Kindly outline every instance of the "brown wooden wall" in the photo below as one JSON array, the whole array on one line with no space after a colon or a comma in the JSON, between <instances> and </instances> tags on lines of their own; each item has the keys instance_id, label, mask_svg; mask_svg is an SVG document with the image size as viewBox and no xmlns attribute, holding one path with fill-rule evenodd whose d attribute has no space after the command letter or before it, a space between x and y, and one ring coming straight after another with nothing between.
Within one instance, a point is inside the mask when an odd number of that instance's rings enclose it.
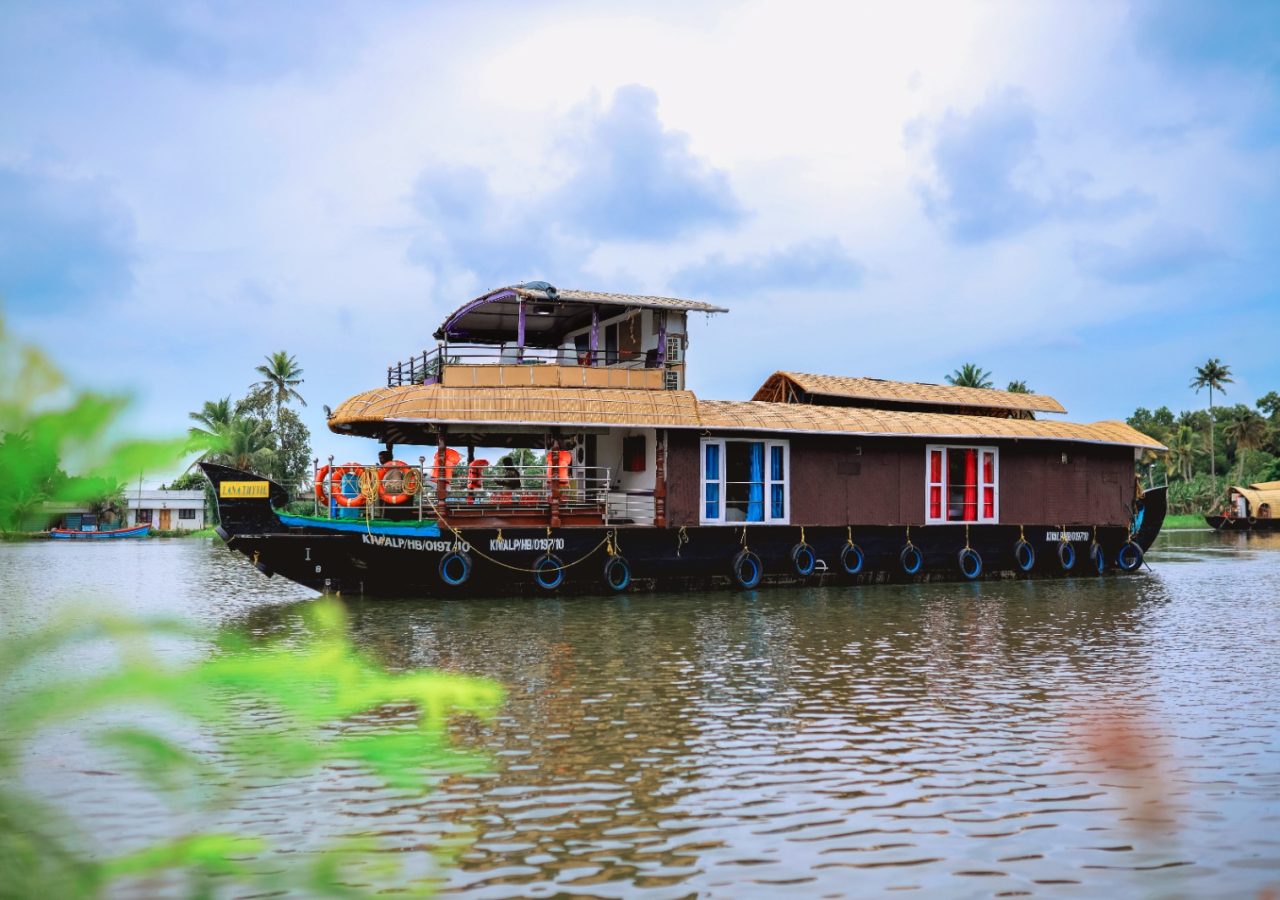
<instances>
[{"instance_id":1,"label":"brown wooden wall","mask_svg":"<svg viewBox=\"0 0 1280 900\"><path fill-rule=\"evenodd\" d=\"M925 518L925 440L791 435L791 523L809 525L884 524L923 525ZM1112 525L1128 523L1133 491L1133 456L1131 448L1064 443L997 441L999 456L1000 522L1016 524ZM696 525L699 520L700 483L699 434L686 430L668 431L668 522L673 525ZM753 439L778 439L781 435L730 435Z\"/></svg>"}]
</instances>

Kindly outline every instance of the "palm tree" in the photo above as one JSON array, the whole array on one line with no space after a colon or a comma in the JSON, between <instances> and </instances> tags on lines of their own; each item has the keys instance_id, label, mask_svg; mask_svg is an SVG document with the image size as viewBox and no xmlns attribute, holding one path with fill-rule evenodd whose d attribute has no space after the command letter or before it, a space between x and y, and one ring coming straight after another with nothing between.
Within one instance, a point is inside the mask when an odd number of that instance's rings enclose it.
<instances>
[{"instance_id":1,"label":"palm tree","mask_svg":"<svg viewBox=\"0 0 1280 900\"><path fill-rule=\"evenodd\" d=\"M1194 429L1185 424L1178 426L1175 432L1168 438L1168 453L1165 459L1166 472L1180 476L1184 481L1191 481L1195 457L1199 451L1196 445L1196 435Z\"/></svg>"},{"instance_id":2,"label":"palm tree","mask_svg":"<svg viewBox=\"0 0 1280 900\"><path fill-rule=\"evenodd\" d=\"M233 418L233 412L229 396L215 401L205 401L201 410L189 413L189 418L197 423L199 427L192 426L188 432L190 437L207 441L215 438L226 431Z\"/></svg>"},{"instance_id":3,"label":"palm tree","mask_svg":"<svg viewBox=\"0 0 1280 900\"><path fill-rule=\"evenodd\" d=\"M230 424L213 456L215 460L234 468L250 471L268 477L275 458L274 440L268 423L248 417L236 417Z\"/></svg>"},{"instance_id":4,"label":"palm tree","mask_svg":"<svg viewBox=\"0 0 1280 900\"><path fill-rule=\"evenodd\" d=\"M1237 481L1243 480L1244 453L1250 449L1258 449L1267 440L1268 432L1266 420L1257 412L1247 408L1234 415L1224 428L1224 436L1235 445L1238 461Z\"/></svg>"},{"instance_id":5,"label":"palm tree","mask_svg":"<svg viewBox=\"0 0 1280 900\"><path fill-rule=\"evenodd\" d=\"M282 417L283 407L292 400L297 400L303 407L307 404L295 387L304 382L302 368L298 365L295 358L282 350L273 353L266 357L266 364L257 366L256 371L264 378L254 386L267 392L272 396L276 409L276 431L280 441L279 450L284 453L283 437L284 433Z\"/></svg>"},{"instance_id":6,"label":"palm tree","mask_svg":"<svg viewBox=\"0 0 1280 900\"><path fill-rule=\"evenodd\" d=\"M1189 384L1198 392L1203 388L1209 388L1209 413L1210 417L1209 446L1211 461L1211 478L1216 490L1216 465L1214 445L1213 394L1215 389L1225 395L1225 385L1233 382L1228 365L1222 364L1219 358L1210 358L1203 367L1196 367L1196 377Z\"/></svg>"},{"instance_id":7,"label":"palm tree","mask_svg":"<svg viewBox=\"0 0 1280 900\"><path fill-rule=\"evenodd\" d=\"M1030 394L1035 393L1027 385L1025 381L1021 380L1009 381L1006 391L1012 393Z\"/></svg>"},{"instance_id":8,"label":"palm tree","mask_svg":"<svg viewBox=\"0 0 1280 900\"><path fill-rule=\"evenodd\" d=\"M979 388L991 388L993 384L990 379L991 373L971 363L965 363L953 373L944 377L947 383L955 386Z\"/></svg>"}]
</instances>

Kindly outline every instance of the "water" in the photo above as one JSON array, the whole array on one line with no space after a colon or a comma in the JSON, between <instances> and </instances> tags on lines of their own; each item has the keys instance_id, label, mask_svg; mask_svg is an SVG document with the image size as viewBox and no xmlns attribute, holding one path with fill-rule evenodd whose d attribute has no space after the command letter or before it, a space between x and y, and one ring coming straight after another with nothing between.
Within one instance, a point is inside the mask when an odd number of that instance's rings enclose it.
<instances>
[{"instance_id":1,"label":"water","mask_svg":"<svg viewBox=\"0 0 1280 900\"><path fill-rule=\"evenodd\" d=\"M510 699L496 721L457 723L456 740L491 754L489 775L452 775L424 799L393 798L355 771L331 771L308 789L284 788L229 811L232 826L263 828L291 848L314 846L317 831L378 834L408 850L462 835L470 841L442 886L472 896L864 896L899 890L946 896L1247 896L1280 886L1280 538L1176 531L1163 537L1149 558L1154 571L1127 578L537 600L349 602L355 641L393 670L431 666L499 679ZM75 600L131 614L166 614L273 635L296 632L310 592L258 574L243 559L203 540L154 540L86 546L0 545L0 618L6 631L30 629ZM59 796L91 830L141 834L144 806L108 771L84 769L70 752L53 752L33 763L35 782L59 786Z\"/></svg>"}]
</instances>

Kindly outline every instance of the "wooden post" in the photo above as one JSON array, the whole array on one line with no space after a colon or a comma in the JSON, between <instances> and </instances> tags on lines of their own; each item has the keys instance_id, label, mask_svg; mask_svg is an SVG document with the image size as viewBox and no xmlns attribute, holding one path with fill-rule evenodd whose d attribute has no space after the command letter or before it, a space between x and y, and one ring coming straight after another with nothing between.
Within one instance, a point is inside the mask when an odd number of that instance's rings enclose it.
<instances>
[{"instance_id":1,"label":"wooden post","mask_svg":"<svg viewBox=\"0 0 1280 900\"><path fill-rule=\"evenodd\" d=\"M588 365L593 366L597 365L597 360L599 341L599 305L592 305L592 322L590 335L589 348Z\"/></svg>"},{"instance_id":2,"label":"wooden post","mask_svg":"<svg viewBox=\"0 0 1280 900\"><path fill-rule=\"evenodd\" d=\"M666 444L666 429L657 429L655 441L655 454L654 523L655 527L666 528L666 510L665 505L667 492L665 464Z\"/></svg>"},{"instance_id":3,"label":"wooden post","mask_svg":"<svg viewBox=\"0 0 1280 900\"><path fill-rule=\"evenodd\" d=\"M666 358L667 310L659 310L656 314L658 321L658 326L657 339L658 343L657 350L657 367L661 369L665 367Z\"/></svg>"},{"instance_id":4,"label":"wooden post","mask_svg":"<svg viewBox=\"0 0 1280 900\"><path fill-rule=\"evenodd\" d=\"M475 448L473 443L469 442L467 446L465 485L467 493L467 503L474 503L475 500L471 485L472 467L475 457Z\"/></svg>"},{"instance_id":5,"label":"wooden post","mask_svg":"<svg viewBox=\"0 0 1280 900\"><path fill-rule=\"evenodd\" d=\"M549 433L547 441L547 475L549 483L550 511L550 527L561 527L560 506L561 497L558 473L558 453L560 445L558 439Z\"/></svg>"},{"instance_id":6,"label":"wooden post","mask_svg":"<svg viewBox=\"0 0 1280 900\"><path fill-rule=\"evenodd\" d=\"M436 480L437 516L443 520L446 509L448 477L446 477L447 469L447 437L446 430L442 425L437 434L437 452L434 470Z\"/></svg>"},{"instance_id":7,"label":"wooden post","mask_svg":"<svg viewBox=\"0 0 1280 900\"><path fill-rule=\"evenodd\" d=\"M517 359L521 362L523 359L526 330L526 306L524 300L520 299L518 302Z\"/></svg>"}]
</instances>

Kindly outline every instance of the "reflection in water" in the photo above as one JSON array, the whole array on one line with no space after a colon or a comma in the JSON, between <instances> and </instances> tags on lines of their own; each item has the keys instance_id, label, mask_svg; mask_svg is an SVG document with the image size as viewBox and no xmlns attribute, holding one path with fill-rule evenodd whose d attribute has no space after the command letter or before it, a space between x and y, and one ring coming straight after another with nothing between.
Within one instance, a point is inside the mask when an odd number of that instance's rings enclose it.
<instances>
[{"instance_id":1,"label":"reflection in water","mask_svg":"<svg viewBox=\"0 0 1280 900\"><path fill-rule=\"evenodd\" d=\"M319 795L269 805L280 832L304 842L324 801L340 800L344 829L389 834L406 849L469 836L445 887L487 897L563 893L739 896L787 891L806 895L862 895L898 887L980 896L1049 892L1066 883L1087 891L1239 893L1280 882L1280 646L1280 538L1188 532L1162 537L1148 572L1134 578L765 591L755 593L461 602L349 602L356 641L393 670L430 666L496 678L509 687L508 706L493 722L459 722L457 740L488 751L496 763L488 775L451 776L425 799L404 800L371 790L352 773L337 772ZM209 544L152 542L117 565L134 572L103 589L112 603L168 610L274 637L298 628L301 591L260 575ZM35 590L49 547L0 548L0 584L7 599ZM101 566L76 563L58 577L85 580Z\"/></svg>"}]
</instances>

